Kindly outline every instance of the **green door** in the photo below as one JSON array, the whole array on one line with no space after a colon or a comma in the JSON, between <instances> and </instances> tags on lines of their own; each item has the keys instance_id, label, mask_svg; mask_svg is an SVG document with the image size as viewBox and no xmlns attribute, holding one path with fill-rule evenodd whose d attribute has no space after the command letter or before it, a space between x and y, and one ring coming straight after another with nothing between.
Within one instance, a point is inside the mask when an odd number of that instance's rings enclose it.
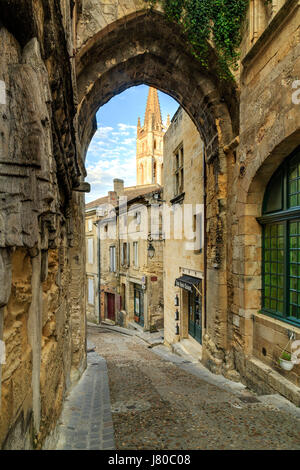
<instances>
[{"instance_id":1,"label":"green door","mask_svg":"<svg viewBox=\"0 0 300 470\"><path fill-rule=\"evenodd\" d=\"M202 344L202 297L193 289L192 293L189 292L189 300L188 304L189 312L189 334L201 344Z\"/></svg>"},{"instance_id":2,"label":"green door","mask_svg":"<svg viewBox=\"0 0 300 470\"><path fill-rule=\"evenodd\" d=\"M134 318L135 322L136 322L142 326L144 326L144 293L140 285L135 284L134 287Z\"/></svg>"}]
</instances>

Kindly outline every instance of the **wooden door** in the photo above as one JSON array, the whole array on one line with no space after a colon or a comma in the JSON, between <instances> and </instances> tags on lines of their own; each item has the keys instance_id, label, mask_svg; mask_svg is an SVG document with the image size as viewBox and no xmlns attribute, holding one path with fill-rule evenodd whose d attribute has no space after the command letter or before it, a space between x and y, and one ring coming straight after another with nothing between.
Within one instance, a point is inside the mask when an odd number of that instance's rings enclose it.
<instances>
[{"instance_id":1,"label":"wooden door","mask_svg":"<svg viewBox=\"0 0 300 470\"><path fill-rule=\"evenodd\" d=\"M113 321L115 321L115 295L113 294L108 293L107 296L107 318Z\"/></svg>"}]
</instances>

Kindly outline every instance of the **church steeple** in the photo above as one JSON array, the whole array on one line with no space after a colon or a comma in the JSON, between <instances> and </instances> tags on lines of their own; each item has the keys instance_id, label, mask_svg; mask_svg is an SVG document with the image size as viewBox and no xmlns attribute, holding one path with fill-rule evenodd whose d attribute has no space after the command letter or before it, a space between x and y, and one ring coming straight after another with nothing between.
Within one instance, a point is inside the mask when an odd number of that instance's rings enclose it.
<instances>
[{"instance_id":1,"label":"church steeple","mask_svg":"<svg viewBox=\"0 0 300 470\"><path fill-rule=\"evenodd\" d=\"M157 183L162 185L163 155L163 143L164 127L162 121L160 106L157 89L150 87L149 88L143 127L141 125L140 119L138 119L137 130L137 151L136 155L137 173L137 185L144 185Z\"/></svg>"},{"instance_id":2,"label":"church steeple","mask_svg":"<svg viewBox=\"0 0 300 470\"><path fill-rule=\"evenodd\" d=\"M146 108L144 122L144 127L151 128L151 126L154 126L154 129L161 129L162 127L162 121L160 105L157 91L155 88L149 87L149 89Z\"/></svg>"}]
</instances>

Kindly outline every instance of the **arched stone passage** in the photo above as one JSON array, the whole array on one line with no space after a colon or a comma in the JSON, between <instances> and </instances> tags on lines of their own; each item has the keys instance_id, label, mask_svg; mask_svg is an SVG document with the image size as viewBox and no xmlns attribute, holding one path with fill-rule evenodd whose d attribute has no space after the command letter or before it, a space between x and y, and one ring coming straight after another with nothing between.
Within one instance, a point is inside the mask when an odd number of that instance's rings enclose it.
<instances>
[{"instance_id":1,"label":"arched stone passage","mask_svg":"<svg viewBox=\"0 0 300 470\"><path fill-rule=\"evenodd\" d=\"M162 14L143 10L132 17L128 17L111 24L89 41L87 45L77 53L76 62L79 109L78 115L79 135L84 156L94 131L93 118L98 108L115 95L134 85L147 84L155 87L167 93L177 100L190 116L201 133L206 146L208 160L218 154L218 138L225 145L238 133L239 122L237 87L232 83L226 83L218 78L216 57L213 50L210 50L209 69L204 69L189 51L189 47L178 26L165 20Z\"/></svg>"},{"instance_id":2,"label":"arched stone passage","mask_svg":"<svg viewBox=\"0 0 300 470\"><path fill-rule=\"evenodd\" d=\"M190 52L189 47L178 26L167 21L161 13L143 10L137 14L119 20L108 26L91 38L77 54L76 61L78 92L78 132L83 160L96 127L94 118L98 108L104 104L115 95L134 85L145 84L155 87L176 99L189 115L200 132L206 149L207 173L207 200L206 204L207 222L207 310L209 314L204 342L211 345L213 337L219 354L214 358L214 352L209 352L204 362L215 371L221 372L222 367L219 355L225 359L225 352L230 346L228 342L227 259L227 158L223 149L238 133L239 121L237 85L220 80L217 70L217 63L214 50L210 48L209 67L205 70Z\"/></svg>"}]
</instances>

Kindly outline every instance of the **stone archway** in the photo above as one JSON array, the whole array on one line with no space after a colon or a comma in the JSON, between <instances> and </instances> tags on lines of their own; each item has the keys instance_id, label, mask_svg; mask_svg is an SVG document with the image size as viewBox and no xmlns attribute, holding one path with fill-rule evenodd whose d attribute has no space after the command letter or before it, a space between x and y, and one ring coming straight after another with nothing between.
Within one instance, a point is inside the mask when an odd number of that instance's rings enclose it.
<instances>
[{"instance_id":1,"label":"stone archway","mask_svg":"<svg viewBox=\"0 0 300 470\"><path fill-rule=\"evenodd\" d=\"M221 350L220 355L224 357L224 351L228 350L227 291L227 212L226 208L227 190L227 157L222 148L231 142L238 133L239 123L238 92L236 84L221 81L217 72L217 63L214 50L210 48L209 65L208 69L203 68L189 51L189 47L178 26L167 21L161 13L156 11L142 10L111 23L91 36L77 52L76 59L78 94L78 133L82 158L84 160L87 149L96 128L94 118L97 110L115 95L134 85L145 84L153 86L175 98L190 116L200 133L206 149L207 199L206 207L207 219L207 307L209 314L207 325L207 342L212 343L210 338L214 338L216 348ZM204 362L214 370L221 370L219 358L214 362L214 358L210 351Z\"/></svg>"},{"instance_id":2,"label":"stone archway","mask_svg":"<svg viewBox=\"0 0 300 470\"><path fill-rule=\"evenodd\" d=\"M247 177L240 170L239 179L236 183L238 189L237 212L239 217L238 224L238 239L233 245L233 271L238 262L239 282L238 296L239 302L239 318L237 322L237 314L233 313L233 335L235 339L235 361L238 370L250 386L256 386L256 368L252 366L251 358L256 358L266 362L261 352L265 345L264 340L270 347L270 338L274 331L279 332L282 336L273 341L275 347L278 342L285 341L285 331L284 324L274 322L268 317L259 315L262 307L262 227L257 219L262 216L263 200L268 183L273 175L286 158L295 150L299 142L299 131L296 131L275 147L263 161L257 159L248 169ZM264 383L264 391L269 391ZM262 370L261 374L268 374Z\"/></svg>"}]
</instances>

